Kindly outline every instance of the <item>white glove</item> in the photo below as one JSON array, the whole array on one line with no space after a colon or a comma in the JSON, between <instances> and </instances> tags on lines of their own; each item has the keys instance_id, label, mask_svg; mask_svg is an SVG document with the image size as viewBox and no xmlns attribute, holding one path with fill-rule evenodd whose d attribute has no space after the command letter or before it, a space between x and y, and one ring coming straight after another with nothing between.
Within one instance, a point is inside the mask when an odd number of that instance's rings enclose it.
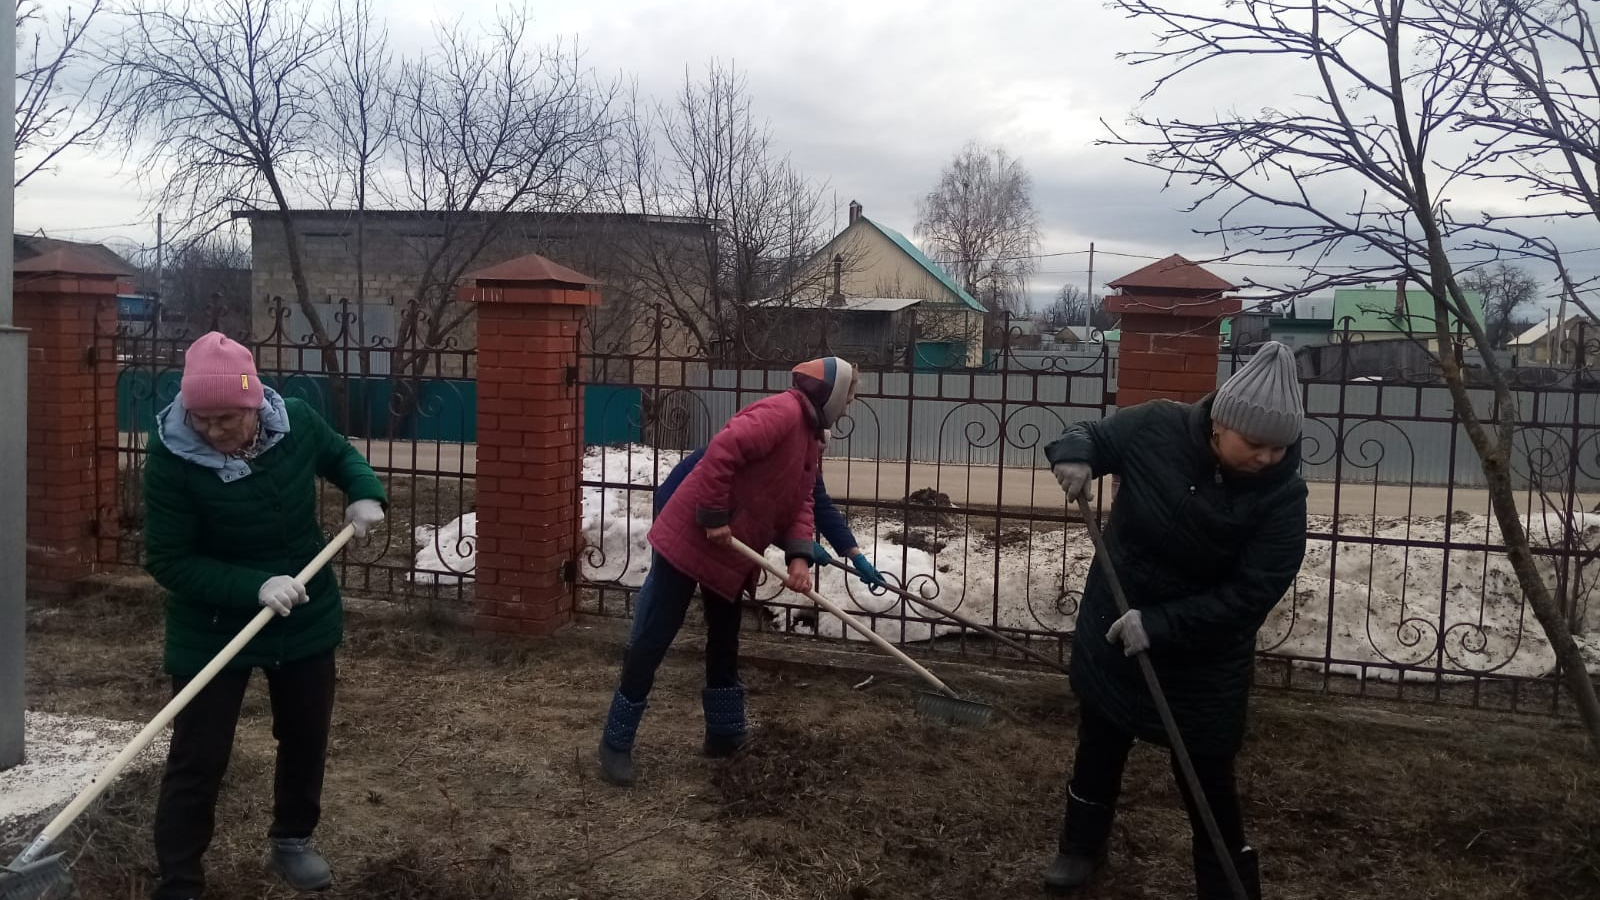
<instances>
[{"instance_id":1,"label":"white glove","mask_svg":"<svg viewBox=\"0 0 1600 900\"><path fill-rule=\"evenodd\" d=\"M1093 501L1093 474L1089 465L1077 462L1063 462L1052 467L1052 471L1069 501L1076 501L1080 495L1086 501Z\"/></svg>"},{"instance_id":2,"label":"white glove","mask_svg":"<svg viewBox=\"0 0 1600 900\"><path fill-rule=\"evenodd\" d=\"M385 515L382 506L378 501L370 499L355 500L347 506L345 522L354 526L354 535L359 538L366 538L373 527L384 521Z\"/></svg>"},{"instance_id":3,"label":"white glove","mask_svg":"<svg viewBox=\"0 0 1600 900\"><path fill-rule=\"evenodd\" d=\"M290 575L278 575L268 579L258 592L258 600L262 606L271 608L281 616L288 616L294 606L308 602L309 598L305 588Z\"/></svg>"},{"instance_id":4,"label":"white glove","mask_svg":"<svg viewBox=\"0 0 1600 900\"><path fill-rule=\"evenodd\" d=\"M1121 644L1124 648L1125 656L1131 657L1148 650L1151 643L1142 623L1142 616L1139 610L1131 609L1114 622L1107 633L1106 638L1111 644Z\"/></svg>"}]
</instances>

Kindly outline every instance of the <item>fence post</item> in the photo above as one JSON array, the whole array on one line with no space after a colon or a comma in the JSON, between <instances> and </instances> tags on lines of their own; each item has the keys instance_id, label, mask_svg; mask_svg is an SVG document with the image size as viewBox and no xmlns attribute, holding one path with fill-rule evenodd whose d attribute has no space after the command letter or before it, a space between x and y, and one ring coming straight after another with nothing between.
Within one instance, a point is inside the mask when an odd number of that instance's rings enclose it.
<instances>
[{"instance_id":1,"label":"fence post","mask_svg":"<svg viewBox=\"0 0 1600 900\"><path fill-rule=\"evenodd\" d=\"M478 304L477 516L475 629L480 633L544 635L555 631L572 620L576 600L582 443L582 386L578 366L579 336L583 315L601 301L595 280L531 254L467 276L458 298Z\"/></svg>"},{"instance_id":2,"label":"fence post","mask_svg":"<svg viewBox=\"0 0 1600 900\"><path fill-rule=\"evenodd\" d=\"M29 593L63 595L99 568L102 546L114 543L117 524L116 483L117 447L115 377L96 379L96 365L115 367L114 360L97 360L98 338L115 328L117 313L116 297L130 273L85 250L69 246L15 264L13 283L16 325L29 331L27 438L27 578Z\"/></svg>"},{"instance_id":3,"label":"fence post","mask_svg":"<svg viewBox=\"0 0 1600 900\"><path fill-rule=\"evenodd\" d=\"M1116 404L1121 409L1161 397L1191 403L1216 389L1221 318L1239 313L1243 302L1223 295L1237 287L1176 254L1108 283L1122 293L1104 299L1107 311L1121 316Z\"/></svg>"}]
</instances>

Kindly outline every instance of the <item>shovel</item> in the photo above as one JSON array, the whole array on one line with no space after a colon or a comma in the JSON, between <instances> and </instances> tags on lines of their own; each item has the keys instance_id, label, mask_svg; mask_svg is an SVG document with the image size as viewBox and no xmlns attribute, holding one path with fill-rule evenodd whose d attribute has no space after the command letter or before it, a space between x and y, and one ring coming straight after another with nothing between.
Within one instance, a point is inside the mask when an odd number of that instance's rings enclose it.
<instances>
[{"instance_id":1,"label":"shovel","mask_svg":"<svg viewBox=\"0 0 1600 900\"><path fill-rule=\"evenodd\" d=\"M1040 663L1064 673L1068 672L1068 667L1057 660L1052 659L993 629L968 617L956 613L912 592L883 583L882 588L904 599L934 612L963 626L971 628ZM836 558L830 560L830 565L861 578L860 573L850 565Z\"/></svg>"},{"instance_id":2,"label":"shovel","mask_svg":"<svg viewBox=\"0 0 1600 900\"><path fill-rule=\"evenodd\" d=\"M1157 676L1146 652L1141 651L1136 656L1145 681L1150 691L1176 760L1195 803L1235 900L1250 900L1238 874L1232 854L1228 849L1208 804L1172 713L1158 682ZM1118 576L1114 570L1097 518L1086 499L1080 495L1078 502L1080 512L1098 557L1101 561L1119 614L1126 615L1130 608Z\"/></svg>"},{"instance_id":3,"label":"shovel","mask_svg":"<svg viewBox=\"0 0 1600 900\"><path fill-rule=\"evenodd\" d=\"M862 624L815 591L811 589L804 594L820 607L838 618L847 626L899 661L936 689L940 693L917 692L917 710L924 715L957 725L981 726L987 723L995 710L992 706L962 697L929 671L870 628ZM784 572L736 538L731 538L731 546L740 553L780 580L786 577ZM11 900L1 894L0 900Z\"/></svg>"},{"instance_id":4,"label":"shovel","mask_svg":"<svg viewBox=\"0 0 1600 900\"><path fill-rule=\"evenodd\" d=\"M76 818L105 791L112 781L177 715L277 614L271 607L263 607L238 635L231 640L124 748L45 828L37 838L7 866L0 868L0 900L53 900L70 896L73 888L71 876L59 853L47 857L43 854ZM295 578L304 586L354 535L353 525L346 525Z\"/></svg>"}]
</instances>

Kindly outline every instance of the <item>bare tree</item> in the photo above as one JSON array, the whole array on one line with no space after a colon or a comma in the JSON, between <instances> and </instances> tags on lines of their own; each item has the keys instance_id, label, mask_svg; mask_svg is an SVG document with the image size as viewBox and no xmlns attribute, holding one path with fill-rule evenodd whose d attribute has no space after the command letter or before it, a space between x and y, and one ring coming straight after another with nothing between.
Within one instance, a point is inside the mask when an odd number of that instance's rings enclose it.
<instances>
[{"instance_id":1,"label":"bare tree","mask_svg":"<svg viewBox=\"0 0 1600 900\"><path fill-rule=\"evenodd\" d=\"M84 4L51 6L48 16L42 0L17 0L15 23L19 42L15 128L16 148L15 186L21 187L28 179L49 167L68 148L93 146L105 131L112 110L111 99L114 94L107 83L106 72L89 51L87 34L104 7L104 0L92 0Z\"/></svg>"},{"instance_id":2,"label":"bare tree","mask_svg":"<svg viewBox=\"0 0 1600 900\"><path fill-rule=\"evenodd\" d=\"M322 117L326 97L323 76L337 33L312 0L146 0L127 14L118 40L108 51L107 62L119 76L118 119L127 147L141 149L143 177L161 182L156 194L158 207L184 209L192 237L219 225L235 210L266 211L282 228L297 307L308 319L327 372L340 372L340 361L310 297L302 241L295 219L296 202L307 194L325 144L326 126Z\"/></svg>"},{"instance_id":3,"label":"bare tree","mask_svg":"<svg viewBox=\"0 0 1600 900\"><path fill-rule=\"evenodd\" d=\"M1483 466L1493 512L1520 587L1547 636L1596 750L1600 753L1600 702L1558 601L1540 574L1513 486L1518 404L1487 332L1463 296L1463 275L1482 260L1471 255L1489 233L1479 215L1458 220L1449 205L1460 179L1484 172L1484 147L1472 148L1460 130L1482 128L1473 115L1474 92L1463 88L1489 79L1495 31L1459 27L1459 19L1441 15L1443 0L1241 0L1217 12L1172 8L1156 0L1115 0L1115 7L1156 27L1156 50L1125 55L1136 64L1165 65L1146 100L1217 65L1272 73L1253 82L1264 95L1280 86L1280 95L1254 97L1240 106L1257 112L1190 118L1137 113L1127 135L1113 134L1112 143L1142 151L1140 162L1202 191L1192 208L1217 208L1217 224L1200 232L1225 238L1231 250L1311 256L1310 277L1285 295L1339 285L1378 282L1420 285L1433 299L1431 315L1406 317L1428 329L1421 335L1451 395L1455 412ZM1494 402L1481 409L1466 386L1461 349L1472 345ZM1338 250L1368 262L1338 271L1322 263Z\"/></svg>"},{"instance_id":4,"label":"bare tree","mask_svg":"<svg viewBox=\"0 0 1600 900\"><path fill-rule=\"evenodd\" d=\"M375 170L388 154L395 134L392 85L394 78L393 55L389 47L387 26L373 16L372 0L337 0L334 12L335 38L325 82L328 98L328 125L338 151L327 160L330 185L325 189L330 209L352 200L355 208L356 318L355 336L361 375L371 372L370 347L366 330L366 215Z\"/></svg>"},{"instance_id":5,"label":"bare tree","mask_svg":"<svg viewBox=\"0 0 1600 900\"><path fill-rule=\"evenodd\" d=\"M1522 312L1538 298L1538 281L1524 269L1503 261L1464 273L1460 278L1464 290L1474 292L1482 297L1484 313L1484 329L1491 348L1503 349L1511 338L1515 337L1517 326L1528 322Z\"/></svg>"},{"instance_id":6,"label":"bare tree","mask_svg":"<svg viewBox=\"0 0 1600 900\"><path fill-rule=\"evenodd\" d=\"M745 77L733 69L713 62L699 81L688 73L672 103L652 103L633 92L616 148L616 203L623 212L650 219L710 225L690 233L654 232L629 247L628 271L644 288L644 294L660 299L706 353L725 353L759 301L780 308L796 297L831 290L832 266L807 264L831 236L823 189L805 178L773 144L769 125L756 116Z\"/></svg>"},{"instance_id":7,"label":"bare tree","mask_svg":"<svg viewBox=\"0 0 1600 900\"><path fill-rule=\"evenodd\" d=\"M191 324L191 330L208 330L213 327L240 331L248 329L251 315L251 260L249 250L224 234L214 232L175 248L164 263L159 289L164 310L171 310Z\"/></svg>"},{"instance_id":8,"label":"bare tree","mask_svg":"<svg viewBox=\"0 0 1600 900\"><path fill-rule=\"evenodd\" d=\"M522 236L537 238L540 214L562 214L585 208L592 200L595 171L613 126L616 89L599 83L576 48L559 42L539 47L530 37L527 11L503 11L484 35L459 24L437 30L438 45L424 56L403 63L395 85L395 162L401 183L395 203L438 215L429 219L430 233L415 240L418 270L411 302L399 321L400 373L417 375L435 349L469 319L472 305L455 302L456 285L494 243L515 228Z\"/></svg>"},{"instance_id":9,"label":"bare tree","mask_svg":"<svg viewBox=\"0 0 1600 900\"><path fill-rule=\"evenodd\" d=\"M1054 328L1072 327L1081 328L1086 322L1098 329L1110 328L1116 317L1105 312L1103 298L1091 298L1080 285L1068 283L1062 286L1051 303L1043 312L1046 321Z\"/></svg>"},{"instance_id":10,"label":"bare tree","mask_svg":"<svg viewBox=\"0 0 1600 900\"><path fill-rule=\"evenodd\" d=\"M1034 270L1041 236L1038 212L1032 200L1032 180L1021 161L1009 155L1003 147L987 147L974 142L967 144L941 172L937 186L919 201L916 233L931 256L972 296L991 305L990 313L1018 312L1026 308L1027 280Z\"/></svg>"}]
</instances>

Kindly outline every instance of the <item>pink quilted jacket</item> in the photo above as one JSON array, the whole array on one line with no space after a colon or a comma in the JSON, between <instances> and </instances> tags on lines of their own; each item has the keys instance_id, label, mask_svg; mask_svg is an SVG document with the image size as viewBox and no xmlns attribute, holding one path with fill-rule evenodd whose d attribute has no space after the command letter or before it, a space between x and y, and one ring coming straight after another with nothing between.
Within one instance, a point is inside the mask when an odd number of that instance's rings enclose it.
<instances>
[{"instance_id":1,"label":"pink quilted jacket","mask_svg":"<svg viewBox=\"0 0 1600 900\"><path fill-rule=\"evenodd\" d=\"M754 582L757 569L734 549L713 544L705 535L706 528L730 525L734 536L759 553L775 543L790 557L810 557L814 535L813 492L821 459L821 439L817 414L810 400L795 389L753 403L736 414L710 443L703 458L668 501L648 532L653 549L676 568L697 580L706 591L733 601Z\"/></svg>"}]
</instances>

